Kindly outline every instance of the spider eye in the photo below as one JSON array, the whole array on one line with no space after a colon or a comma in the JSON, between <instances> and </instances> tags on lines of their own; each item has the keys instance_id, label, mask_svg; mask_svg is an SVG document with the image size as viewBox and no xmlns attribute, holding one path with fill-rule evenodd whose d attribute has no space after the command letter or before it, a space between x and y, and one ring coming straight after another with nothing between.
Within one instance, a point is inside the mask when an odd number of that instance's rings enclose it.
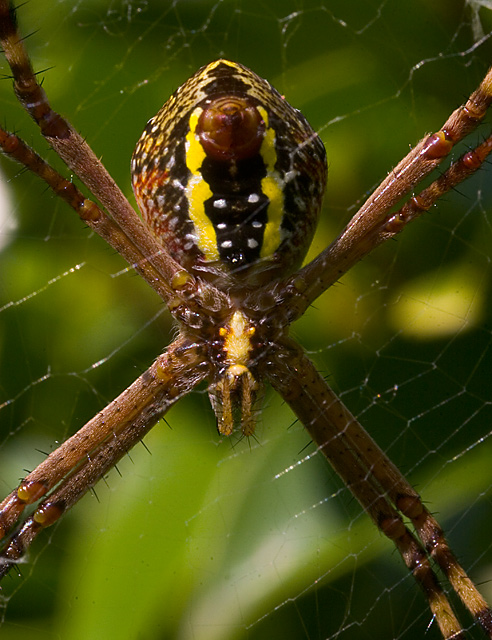
<instances>
[{"instance_id":1,"label":"spider eye","mask_svg":"<svg viewBox=\"0 0 492 640\"><path fill-rule=\"evenodd\" d=\"M241 65L225 60L218 60L201 69L176 91L155 117L151 119L138 143L132 159L132 181L138 205L150 228L180 264L200 277L212 280L217 286L228 289L257 286L296 269L304 258L315 230L325 186L327 168L324 148L320 140L299 111L291 107L269 83Z\"/></svg>"},{"instance_id":2,"label":"spider eye","mask_svg":"<svg viewBox=\"0 0 492 640\"><path fill-rule=\"evenodd\" d=\"M196 130L207 156L219 161L224 160L244 160L258 154L265 134L265 124L258 110L248 99L231 96L225 96L214 101L201 113Z\"/></svg>"}]
</instances>

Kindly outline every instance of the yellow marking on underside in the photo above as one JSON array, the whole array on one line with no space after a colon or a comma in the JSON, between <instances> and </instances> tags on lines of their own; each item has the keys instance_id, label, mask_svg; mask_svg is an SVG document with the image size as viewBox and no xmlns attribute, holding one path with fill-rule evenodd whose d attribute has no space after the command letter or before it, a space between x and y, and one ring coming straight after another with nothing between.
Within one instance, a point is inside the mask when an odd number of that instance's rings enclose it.
<instances>
[{"instance_id":1,"label":"yellow marking on underside","mask_svg":"<svg viewBox=\"0 0 492 640\"><path fill-rule=\"evenodd\" d=\"M191 114L189 123L190 129L186 137L186 164L191 173L186 189L186 195L188 202L189 216L194 225L196 236L197 245L208 261L214 261L219 259L216 234L213 225L205 212L204 202L213 195L207 182L203 179L200 169L206 156L205 152L195 132L202 109L198 107Z\"/></svg>"},{"instance_id":2,"label":"yellow marking on underside","mask_svg":"<svg viewBox=\"0 0 492 640\"><path fill-rule=\"evenodd\" d=\"M230 364L247 366L249 359L249 354L252 348L251 341L251 337L255 331L246 317L241 311L236 311L233 315L229 324L221 331L221 335L225 336L224 345L224 349L227 354L227 360Z\"/></svg>"},{"instance_id":3,"label":"yellow marking on underside","mask_svg":"<svg viewBox=\"0 0 492 640\"><path fill-rule=\"evenodd\" d=\"M253 403L255 399L258 385L248 367L252 348L251 339L255 332L255 328L244 314L240 311L235 311L229 323L221 328L219 332L224 339L224 347L227 367L213 388L211 394L212 404L217 417L219 432L224 435L230 435L233 431L235 424L240 423L243 434L248 437L254 433L255 425L255 420L253 412Z\"/></svg>"},{"instance_id":4,"label":"yellow marking on underside","mask_svg":"<svg viewBox=\"0 0 492 640\"><path fill-rule=\"evenodd\" d=\"M281 233L281 225L284 213L283 182L275 169L275 165L277 161L277 155L275 147L275 129L268 127L268 115L266 111L262 106L257 107L265 123L266 129L265 135L260 150L267 172L266 176L262 180L262 191L269 199L269 203L267 211L268 220L265 226L263 241L260 254L260 258L267 258L273 255L278 248L282 240Z\"/></svg>"}]
</instances>

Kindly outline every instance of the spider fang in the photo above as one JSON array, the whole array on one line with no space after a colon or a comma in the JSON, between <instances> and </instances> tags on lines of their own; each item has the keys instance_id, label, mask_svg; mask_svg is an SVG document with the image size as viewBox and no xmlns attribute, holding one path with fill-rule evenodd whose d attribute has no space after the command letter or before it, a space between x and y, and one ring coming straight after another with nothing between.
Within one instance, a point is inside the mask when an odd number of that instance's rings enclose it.
<instances>
[{"instance_id":1,"label":"spider fang","mask_svg":"<svg viewBox=\"0 0 492 640\"><path fill-rule=\"evenodd\" d=\"M255 346L252 341L256 331L254 326L241 311L236 311L228 324L219 329L219 334L222 341L220 348L222 357L225 363L219 372L218 380L209 386L209 397L217 419L217 427L220 434L225 435L231 435L236 425L240 426L243 435L248 436L254 435L255 423L253 408L261 388L260 384L251 372L249 368Z\"/></svg>"}]
</instances>

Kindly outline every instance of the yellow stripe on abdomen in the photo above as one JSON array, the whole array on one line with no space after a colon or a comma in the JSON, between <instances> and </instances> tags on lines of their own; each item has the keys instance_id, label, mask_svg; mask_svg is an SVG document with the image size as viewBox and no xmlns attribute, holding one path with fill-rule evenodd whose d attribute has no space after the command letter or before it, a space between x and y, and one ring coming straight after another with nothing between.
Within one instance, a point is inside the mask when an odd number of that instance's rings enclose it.
<instances>
[{"instance_id":1,"label":"yellow stripe on abdomen","mask_svg":"<svg viewBox=\"0 0 492 640\"><path fill-rule=\"evenodd\" d=\"M277 155L275 147L275 130L269 127L268 112L262 107L258 105L258 109L266 125L266 132L260 149L260 153L264 161L267 173L261 182L262 192L269 200L267 211L267 221L264 232L263 241L260 253L260 258L268 258L272 256L281 244L282 239L281 226L284 214L284 205L283 182L275 168L277 160Z\"/></svg>"},{"instance_id":2,"label":"yellow stripe on abdomen","mask_svg":"<svg viewBox=\"0 0 492 640\"><path fill-rule=\"evenodd\" d=\"M186 164L191 174L186 187L186 196L188 203L188 214L194 225L197 245L204 255L207 261L214 261L219 259L216 233L213 225L205 212L205 201L214 196L208 184L203 178L200 169L206 156L205 152L195 132L202 109L198 107L192 112L189 123L190 129L186 137Z\"/></svg>"}]
</instances>

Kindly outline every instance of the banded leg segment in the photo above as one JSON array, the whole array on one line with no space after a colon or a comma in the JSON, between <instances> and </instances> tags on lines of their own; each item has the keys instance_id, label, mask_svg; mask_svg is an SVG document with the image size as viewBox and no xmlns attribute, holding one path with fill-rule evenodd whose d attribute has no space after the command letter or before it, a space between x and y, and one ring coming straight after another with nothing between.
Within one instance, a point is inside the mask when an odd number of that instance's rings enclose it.
<instances>
[{"instance_id":1,"label":"banded leg segment","mask_svg":"<svg viewBox=\"0 0 492 640\"><path fill-rule=\"evenodd\" d=\"M419 495L399 470L330 389L334 409L344 416L343 421L345 425L344 437L363 462L369 472L376 480L399 512L410 519L429 556L434 559L463 603L489 636L492 637L492 613L487 603L452 552L445 538L442 528L423 503Z\"/></svg>"},{"instance_id":2,"label":"banded leg segment","mask_svg":"<svg viewBox=\"0 0 492 640\"><path fill-rule=\"evenodd\" d=\"M208 367L198 346L179 338L162 356L124 392L50 455L32 472L21 483L0 505L0 538L7 538L3 550L0 554L0 578L7 573L11 564L19 560L38 533L44 528L52 524L87 492L102 477L108 472L129 449L139 442L172 405L176 401L209 375ZM27 506L47 496L20 529L8 537Z\"/></svg>"},{"instance_id":3,"label":"banded leg segment","mask_svg":"<svg viewBox=\"0 0 492 640\"><path fill-rule=\"evenodd\" d=\"M100 202L121 230L121 239L124 243L135 246L154 267L161 277L161 296L173 309L183 302L194 311L205 303L214 310L226 307L226 297L207 283L199 283L175 261L164 247L148 230L106 169L80 134L59 114L52 109L45 92L38 82L17 27L16 12L13 3L8 0L0 0L0 41L13 75L15 92L21 104L36 122L47 141L66 164ZM182 302L175 301L178 293L182 296Z\"/></svg>"},{"instance_id":4,"label":"banded leg segment","mask_svg":"<svg viewBox=\"0 0 492 640\"><path fill-rule=\"evenodd\" d=\"M383 533L395 543L406 565L422 588L429 602L430 607L445 639L464 637L462 629L445 594L440 586L430 562L430 557L435 558L443 569L450 580L455 574L461 582L461 588L453 585L461 599L491 638L492 630L488 623L490 612L485 602L451 552L437 522L432 530L434 537L438 531L440 535L431 540L429 522L426 517L427 535L419 524L418 519L411 518L424 545L407 529L400 514L410 517L410 496L414 513L430 515L422 504L418 495L403 478L396 468L328 386L310 361L294 343L286 340L274 356L270 358L265 373L272 385L282 396L302 422L321 451ZM395 479L400 490L405 488L406 492L396 495L397 491L390 488ZM447 558L443 566L439 560L438 555Z\"/></svg>"},{"instance_id":5,"label":"banded leg segment","mask_svg":"<svg viewBox=\"0 0 492 640\"><path fill-rule=\"evenodd\" d=\"M18 162L42 179L53 191L56 195L64 200L78 214L82 221L100 236L132 266L136 269L151 287L165 300L169 293L169 286L160 277L158 272L149 262L135 244L129 242L115 222L109 217L94 203L85 197L73 183L62 176L22 140L15 135L0 128L0 147L8 157Z\"/></svg>"},{"instance_id":6,"label":"banded leg segment","mask_svg":"<svg viewBox=\"0 0 492 640\"><path fill-rule=\"evenodd\" d=\"M292 285L289 296L285 297L283 304L289 311L290 323L300 317L318 296L338 280L355 264L379 245L399 233L405 226L429 208L446 193L468 178L481 167L492 150L492 135L481 144L467 152L425 190L413 198L396 213L390 214L390 210L449 155L454 146L478 126L485 116L492 101L492 66L477 90L473 93L465 104L457 109L444 124L441 130L421 140L385 179L354 216L336 240L316 258L291 278Z\"/></svg>"}]
</instances>

